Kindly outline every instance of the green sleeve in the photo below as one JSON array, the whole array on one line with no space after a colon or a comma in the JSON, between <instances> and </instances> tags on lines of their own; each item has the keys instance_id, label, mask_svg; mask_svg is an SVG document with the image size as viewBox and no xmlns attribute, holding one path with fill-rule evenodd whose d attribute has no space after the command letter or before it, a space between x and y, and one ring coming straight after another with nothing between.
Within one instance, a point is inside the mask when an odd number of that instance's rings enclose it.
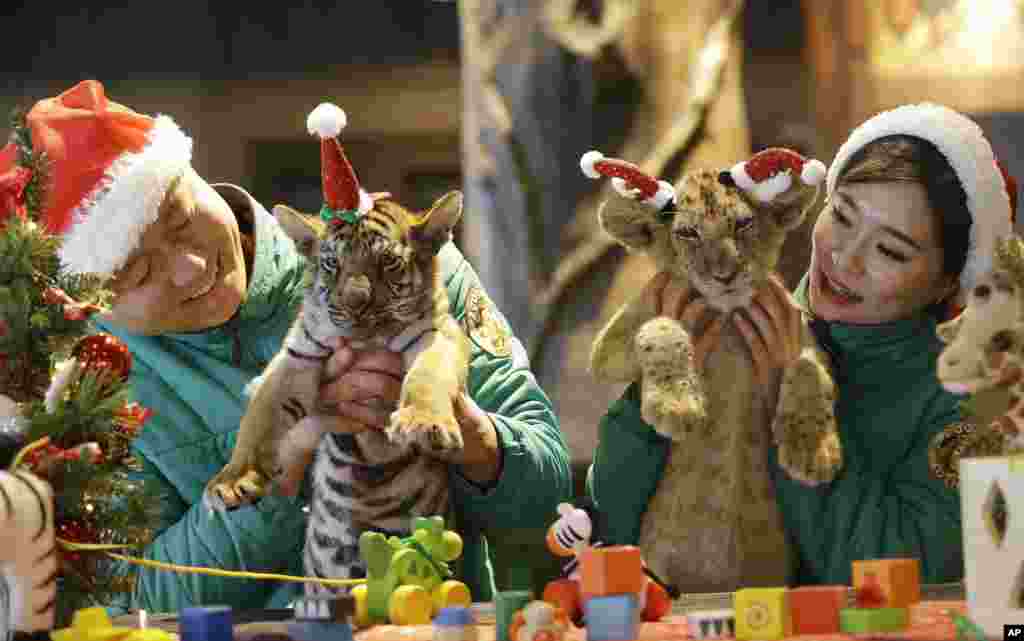
<instances>
[{"instance_id":1,"label":"green sleeve","mask_svg":"<svg viewBox=\"0 0 1024 641\"><path fill-rule=\"evenodd\" d=\"M961 419L958 411L936 411L911 445L902 465L896 465L886 476L859 469L846 472L834 482L837 500L821 502L825 509L820 515L807 514L806 518L820 521L816 526L830 530L830 535L818 539L820 549L807 548L802 555L800 575L808 582L850 584L853 560L892 557L919 559L922 583L941 583L961 580L963 573L961 505L959 494L931 474L927 457L931 438L950 424ZM803 529L814 524L806 522Z\"/></svg>"},{"instance_id":2,"label":"green sleeve","mask_svg":"<svg viewBox=\"0 0 1024 641\"><path fill-rule=\"evenodd\" d=\"M594 538L613 545L637 545L639 538L642 517L662 475L668 451L669 441L654 431L641 417L638 387L635 383L628 387L620 399L611 406L599 425L598 443L587 478L587 493L598 513Z\"/></svg>"},{"instance_id":3,"label":"green sleeve","mask_svg":"<svg viewBox=\"0 0 1024 641\"><path fill-rule=\"evenodd\" d=\"M557 518L556 504L572 500L572 483L568 452L551 402L539 385L530 369L525 349L509 330L507 321L492 304L492 310L508 335L510 354L493 354L471 336L473 348L469 381L469 394L491 418L496 429L501 457L501 467L498 479L489 487L483 488L469 482L452 466L452 489L453 501L462 523L486 533L489 537L519 531L521 536L534 537ZM462 259L449 281L449 293L456 319L463 321L465 300L473 287L483 289L469 263Z\"/></svg>"},{"instance_id":4,"label":"green sleeve","mask_svg":"<svg viewBox=\"0 0 1024 641\"><path fill-rule=\"evenodd\" d=\"M143 468L135 476L163 495L160 510L161 521L156 538L139 554L144 558L172 564L247 571L302 574L301 553L304 542L305 516L296 500L268 495L254 505L231 511L214 511L203 504L200 494L206 479L194 478L181 460L193 455L192 450L163 450L144 440L135 453ZM133 595L110 604L112 614L123 613L125 608L144 609L155 612L176 612L185 606L223 604L238 608L262 608L280 586L274 582L173 572L165 570L137 567L138 578ZM191 430L199 436L203 433L193 412L169 393L157 395L161 402L145 425L139 438ZM236 432L216 437L217 446L209 448L202 456L223 466L234 442ZM164 384L142 373L137 366L132 375L133 390L151 391ZM121 574L127 570L126 563L116 563L113 570ZM182 424L193 416L192 427Z\"/></svg>"}]
</instances>

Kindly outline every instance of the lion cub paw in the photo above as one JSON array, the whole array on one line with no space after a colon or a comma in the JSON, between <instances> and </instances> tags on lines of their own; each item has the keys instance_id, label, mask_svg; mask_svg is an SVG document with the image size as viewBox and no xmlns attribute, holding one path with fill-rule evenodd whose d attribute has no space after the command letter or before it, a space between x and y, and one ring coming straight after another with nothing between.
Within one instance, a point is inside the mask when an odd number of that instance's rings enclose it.
<instances>
[{"instance_id":1,"label":"lion cub paw","mask_svg":"<svg viewBox=\"0 0 1024 641\"><path fill-rule=\"evenodd\" d=\"M641 406L641 412L643 419L662 435L677 441L694 434L699 434L702 430L707 417L702 403L698 399L688 395L679 395L661 392L645 394Z\"/></svg>"},{"instance_id":2,"label":"lion cub paw","mask_svg":"<svg viewBox=\"0 0 1024 641\"><path fill-rule=\"evenodd\" d=\"M254 503L267 494L271 480L253 465L241 465L229 462L208 484L204 496L204 500L210 507L232 509Z\"/></svg>"},{"instance_id":3,"label":"lion cub paw","mask_svg":"<svg viewBox=\"0 0 1024 641\"><path fill-rule=\"evenodd\" d=\"M450 406L446 411L439 411L431 407L422 407L415 405L406 405L393 413L386 434L392 442L402 445L416 445L423 451L439 455L451 454L462 450L463 440L460 427Z\"/></svg>"}]
</instances>

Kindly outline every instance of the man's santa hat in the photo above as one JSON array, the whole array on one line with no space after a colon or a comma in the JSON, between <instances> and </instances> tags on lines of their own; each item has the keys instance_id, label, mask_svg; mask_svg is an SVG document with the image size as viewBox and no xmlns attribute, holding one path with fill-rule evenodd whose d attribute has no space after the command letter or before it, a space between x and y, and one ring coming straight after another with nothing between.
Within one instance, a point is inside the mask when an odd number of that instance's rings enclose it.
<instances>
[{"instance_id":1,"label":"man's santa hat","mask_svg":"<svg viewBox=\"0 0 1024 641\"><path fill-rule=\"evenodd\" d=\"M1016 183L998 162L990 144L977 124L969 118L946 107L935 104L923 103L904 106L877 114L855 129L836 154L827 176L827 194L832 196L844 167L856 152L875 140L892 135L905 135L923 139L933 144L953 168L966 194L966 204L972 218L966 263L960 276L960 295L971 289L979 277L991 269L997 240L1012 233L1016 210Z\"/></svg>"},{"instance_id":2,"label":"man's santa hat","mask_svg":"<svg viewBox=\"0 0 1024 641\"><path fill-rule=\"evenodd\" d=\"M347 123L346 113L333 103L321 103L307 116L307 128L309 133L321 139L321 164L324 204L321 215L325 222L336 224L342 222L354 222L373 207L373 198L362 189L354 171L337 137Z\"/></svg>"},{"instance_id":3,"label":"man's santa hat","mask_svg":"<svg viewBox=\"0 0 1024 641\"><path fill-rule=\"evenodd\" d=\"M145 229L156 220L168 187L190 166L192 142L169 117L160 115L153 119L107 99L102 83L88 79L57 96L39 101L24 117L28 135L16 136L0 153L0 201L24 211L25 187L34 173L46 178L39 186L38 211L24 212L49 232L64 236L59 256L71 271L109 276L118 270L138 246ZM45 175L39 167L19 164L41 155L45 160Z\"/></svg>"}]
</instances>

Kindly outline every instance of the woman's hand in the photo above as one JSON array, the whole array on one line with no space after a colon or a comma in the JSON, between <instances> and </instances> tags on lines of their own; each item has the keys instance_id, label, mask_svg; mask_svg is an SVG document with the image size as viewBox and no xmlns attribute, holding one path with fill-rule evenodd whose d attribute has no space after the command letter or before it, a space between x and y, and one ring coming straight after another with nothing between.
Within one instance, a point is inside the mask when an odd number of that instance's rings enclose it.
<instances>
[{"instance_id":1,"label":"woman's hand","mask_svg":"<svg viewBox=\"0 0 1024 641\"><path fill-rule=\"evenodd\" d=\"M801 351L801 312L784 286L776 276L772 275L756 293L750 304L735 316L735 323L751 351L756 382L766 388L776 383L780 372L797 361Z\"/></svg>"},{"instance_id":2,"label":"woman's hand","mask_svg":"<svg viewBox=\"0 0 1024 641\"><path fill-rule=\"evenodd\" d=\"M653 278L646 288L645 295L649 297L657 315L663 315L680 321L690 334L693 347L694 365L699 373L703 369L707 356L716 345L727 317L715 310L709 309L705 299L698 298L688 303L692 289L688 282L680 282L673 280L668 272L661 272ZM709 314L716 315L709 324L707 320Z\"/></svg>"}]
</instances>

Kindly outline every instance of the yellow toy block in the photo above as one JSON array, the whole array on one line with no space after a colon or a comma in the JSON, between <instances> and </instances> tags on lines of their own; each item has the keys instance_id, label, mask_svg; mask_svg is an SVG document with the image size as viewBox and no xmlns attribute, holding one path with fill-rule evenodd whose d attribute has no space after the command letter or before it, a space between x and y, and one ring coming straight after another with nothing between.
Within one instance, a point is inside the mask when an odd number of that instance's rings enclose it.
<instances>
[{"instance_id":1,"label":"yellow toy block","mask_svg":"<svg viewBox=\"0 0 1024 641\"><path fill-rule=\"evenodd\" d=\"M737 641L775 641L792 635L792 619L788 601L788 592L786 588L745 588L734 592L735 633Z\"/></svg>"}]
</instances>

